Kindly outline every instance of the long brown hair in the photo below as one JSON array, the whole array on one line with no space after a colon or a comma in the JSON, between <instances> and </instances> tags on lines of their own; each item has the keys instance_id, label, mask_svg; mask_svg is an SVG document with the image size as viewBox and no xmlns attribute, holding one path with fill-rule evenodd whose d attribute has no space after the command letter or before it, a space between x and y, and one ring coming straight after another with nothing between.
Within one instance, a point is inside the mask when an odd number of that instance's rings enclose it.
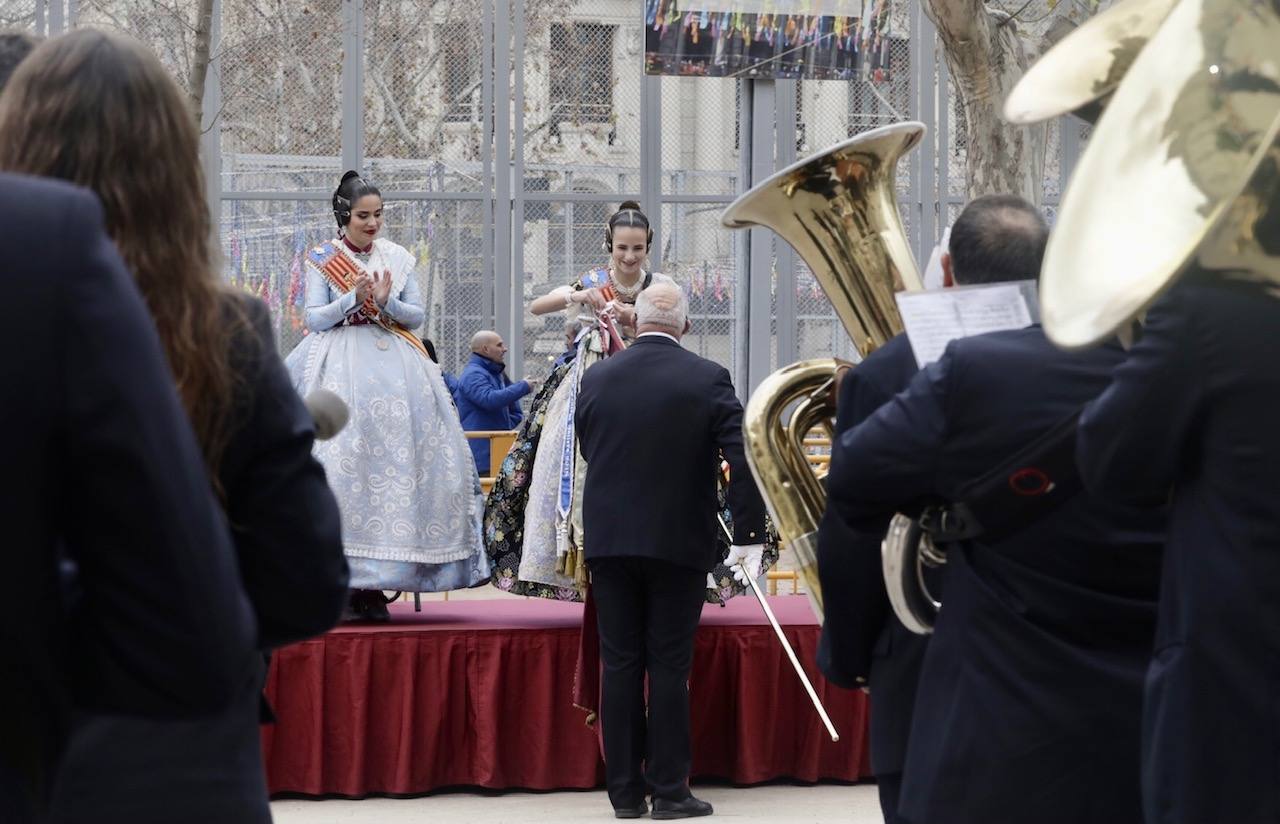
<instances>
[{"instance_id":1,"label":"long brown hair","mask_svg":"<svg viewBox=\"0 0 1280 824\"><path fill-rule=\"evenodd\" d=\"M103 203L107 228L148 303L178 390L204 454L213 486L222 494L217 475L229 437L237 378L231 359L232 341L246 322L241 305L215 271L211 242L211 225L199 159L198 130L190 102L152 52L130 37L83 28L41 44L21 63L0 97L0 170L66 179L94 191Z\"/></svg>"}]
</instances>

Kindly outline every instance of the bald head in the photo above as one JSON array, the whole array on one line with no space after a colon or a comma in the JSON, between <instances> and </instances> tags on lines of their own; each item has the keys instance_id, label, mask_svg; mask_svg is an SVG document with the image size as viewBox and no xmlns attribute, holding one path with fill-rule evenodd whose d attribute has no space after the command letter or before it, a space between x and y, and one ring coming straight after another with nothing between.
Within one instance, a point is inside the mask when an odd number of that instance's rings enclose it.
<instances>
[{"instance_id":1,"label":"bald head","mask_svg":"<svg viewBox=\"0 0 1280 824\"><path fill-rule=\"evenodd\" d=\"M636 311L637 333L654 332L663 332L679 339L688 330L688 311L687 300L682 290L676 285L664 282L655 284L641 292L636 301Z\"/></svg>"},{"instance_id":2,"label":"bald head","mask_svg":"<svg viewBox=\"0 0 1280 824\"><path fill-rule=\"evenodd\" d=\"M949 244L949 259L943 269L950 269L951 280L960 285L972 285L1034 279L1038 278L1049 232L1047 224L1038 209L1026 200L1013 195L987 195L974 200L967 205L951 229Z\"/></svg>"},{"instance_id":3,"label":"bald head","mask_svg":"<svg viewBox=\"0 0 1280 824\"><path fill-rule=\"evenodd\" d=\"M497 363L503 363L507 349L506 345L499 333L489 330L480 330L473 335L471 341L471 351Z\"/></svg>"}]
</instances>

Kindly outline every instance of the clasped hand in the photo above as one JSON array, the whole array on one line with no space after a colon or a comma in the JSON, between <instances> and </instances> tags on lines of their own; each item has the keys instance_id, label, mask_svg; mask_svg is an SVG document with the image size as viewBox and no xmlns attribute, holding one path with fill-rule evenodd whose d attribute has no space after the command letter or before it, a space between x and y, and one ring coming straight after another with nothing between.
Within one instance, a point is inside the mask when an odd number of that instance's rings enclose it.
<instances>
[{"instance_id":1,"label":"clasped hand","mask_svg":"<svg viewBox=\"0 0 1280 824\"><path fill-rule=\"evenodd\" d=\"M389 270L378 273L368 274L362 273L357 276L355 283L355 291L358 304L363 304L369 297L373 297L379 307L384 307L389 299L392 279Z\"/></svg>"}]
</instances>

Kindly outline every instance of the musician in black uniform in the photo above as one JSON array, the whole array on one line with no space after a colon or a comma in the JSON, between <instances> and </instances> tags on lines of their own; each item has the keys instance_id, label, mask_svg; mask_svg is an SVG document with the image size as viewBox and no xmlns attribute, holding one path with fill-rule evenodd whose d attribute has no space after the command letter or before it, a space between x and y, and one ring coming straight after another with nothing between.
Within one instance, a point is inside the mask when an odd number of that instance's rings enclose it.
<instances>
[{"instance_id":1,"label":"musician in black uniform","mask_svg":"<svg viewBox=\"0 0 1280 824\"><path fill-rule=\"evenodd\" d=\"M1079 491L1038 519L1011 531L994 530L950 545L942 587L944 603L921 670L901 788L899 819L916 824L1032 822L1039 824L1108 824L1141 821L1137 756L1143 680L1153 638L1159 564L1165 524L1163 511L1131 508ZM903 392L835 442L828 483L829 505L847 528L876 534L895 511L917 512L924 502L963 502L974 480L987 475L1070 420L1103 390L1126 353L1115 343L1078 353L1055 349L1038 326L953 340L940 360L921 369Z\"/></svg>"},{"instance_id":2,"label":"musician in black uniform","mask_svg":"<svg viewBox=\"0 0 1280 824\"><path fill-rule=\"evenodd\" d=\"M819 667L829 681L846 688L869 686L872 696L870 715L871 763L878 785L884 821L895 821L918 678L928 638L908 631L891 613L881 572L880 548L888 523L887 518L870 529L852 530L830 511L820 526L817 553L826 611L819 651ZM972 285L1035 279L1040 269L1049 230L1033 205L1014 195L988 195L968 203L952 229L948 252L941 257L945 286ZM917 371L917 363L907 337L900 333L843 375L839 390L836 431L837 436L859 424L906 387Z\"/></svg>"},{"instance_id":3,"label":"musician in black uniform","mask_svg":"<svg viewBox=\"0 0 1280 824\"><path fill-rule=\"evenodd\" d=\"M1081 418L1077 458L1087 488L1106 499L1172 504L1154 657L1147 677L1143 724L1143 799L1147 824L1187 824L1212 821L1246 824L1280 821L1280 784L1276 781L1280 736L1280 584L1280 441L1280 301L1271 288L1194 270L1149 311L1142 337L1115 373L1113 383Z\"/></svg>"}]
</instances>

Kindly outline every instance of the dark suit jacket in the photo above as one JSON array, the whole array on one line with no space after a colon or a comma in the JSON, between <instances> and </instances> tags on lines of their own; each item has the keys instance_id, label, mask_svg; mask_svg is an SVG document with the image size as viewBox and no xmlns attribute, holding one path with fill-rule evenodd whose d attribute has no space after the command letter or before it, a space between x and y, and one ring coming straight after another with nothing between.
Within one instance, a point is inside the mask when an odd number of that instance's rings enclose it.
<instances>
[{"instance_id":1,"label":"dark suit jacket","mask_svg":"<svg viewBox=\"0 0 1280 824\"><path fill-rule=\"evenodd\" d=\"M698 356L665 337L643 336L627 349L586 370L577 401L575 424L582 455L587 464L583 510L586 559L627 556L651 557L711 572L717 562L717 475L721 453L731 466L728 499L738 545L764 542L764 507L745 459L742 436L742 411L727 369Z\"/></svg>"},{"instance_id":2,"label":"dark suit jacket","mask_svg":"<svg viewBox=\"0 0 1280 824\"><path fill-rule=\"evenodd\" d=\"M871 530L853 530L834 511L827 511L819 528L817 555L826 611L818 655L819 668L829 680L848 689L860 686L859 678L869 682L872 693L870 720L872 768L878 775L900 772L903 767L919 673L928 639L910 632L893 616L884 586L880 550L888 520ZM918 370L911 344L905 335L897 335L845 374L841 383L837 411L836 435L854 428L906 387Z\"/></svg>"},{"instance_id":3,"label":"dark suit jacket","mask_svg":"<svg viewBox=\"0 0 1280 824\"><path fill-rule=\"evenodd\" d=\"M1027 529L994 543L980 540L952 549L945 574L944 601L921 675L901 794L901 814L912 822L1139 822L1137 747L1142 683L1153 637L1163 512L1127 508L1082 493ZM836 442L829 481L831 503L842 518L856 528L876 527L891 512L927 499L956 500L960 489L1068 417L1103 390L1124 353L1115 345L1082 352L1061 352L1035 327L954 341L941 359L913 377L908 389Z\"/></svg>"},{"instance_id":4,"label":"dark suit jacket","mask_svg":"<svg viewBox=\"0 0 1280 824\"><path fill-rule=\"evenodd\" d=\"M155 716L207 714L225 708L255 675L261 660L251 651L255 630L252 612L242 590L229 537L146 309L103 227L101 209L91 194L57 183L0 174L0 210L23 218L0 226L0 242L13 251L5 293L12 303L0 330L5 352L0 372L9 397L0 407L0 429L9 436L6 459L10 480L0 511L7 530L4 558L8 588L0 634L0 821L22 821L34 815L23 790L45 791L52 762L61 751L72 707ZM60 565L64 560L78 567L77 604L71 609Z\"/></svg>"},{"instance_id":5,"label":"dark suit jacket","mask_svg":"<svg viewBox=\"0 0 1280 824\"><path fill-rule=\"evenodd\" d=\"M348 572L341 539L339 511L321 465L313 456L314 424L277 356L267 308L258 300L245 297L242 308L250 324L233 344L234 367L241 379L231 437L219 473L243 580L258 618L260 650L265 650L321 633L337 622L346 599ZM53 806L53 821L144 824L170 822L270 822L258 727L260 678L247 684L231 708L210 720L159 721L100 714L79 719L58 778Z\"/></svg>"},{"instance_id":6,"label":"dark suit jacket","mask_svg":"<svg viewBox=\"0 0 1280 824\"><path fill-rule=\"evenodd\" d=\"M1150 311L1143 334L1105 393L1089 408L1081 421L1077 457L1087 486L1098 495L1117 500L1162 501L1173 495L1169 542L1165 555L1155 655L1148 677L1143 723L1144 803L1149 824L1213 821L1252 823L1280 821L1280 784L1275 779L1280 740L1280 457L1280 301L1254 286L1205 285L1188 278Z\"/></svg>"}]
</instances>

